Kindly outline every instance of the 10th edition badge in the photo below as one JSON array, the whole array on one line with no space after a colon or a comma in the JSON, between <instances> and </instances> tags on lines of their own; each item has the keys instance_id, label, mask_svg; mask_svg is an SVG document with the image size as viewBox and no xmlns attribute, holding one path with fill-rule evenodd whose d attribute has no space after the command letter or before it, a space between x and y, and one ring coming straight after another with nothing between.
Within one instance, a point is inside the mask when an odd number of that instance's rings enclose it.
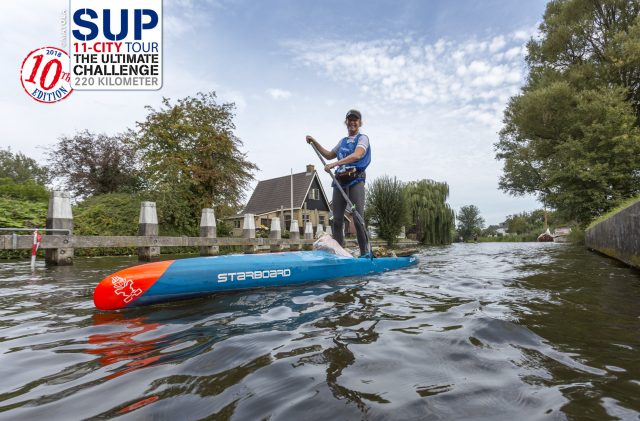
<instances>
[{"instance_id":1,"label":"10th edition badge","mask_svg":"<svg viewBox=\"0 0 640 421\"><path fill-rule=\"evenodd\" d=\"M35 100L42 103L54 103L65 99L72 91L70 84L69 63L69 58L66 52L58 48L49 46L39 48L30 52L22 63L20 77L22 85L26 93Z\"/></svg>"},{"instance_id":2,"label":"10th edition badge","mask_svg":"<svg viewBox=\"0 0 640 421\"><path fill-rule=\"evenodd\" d=\"M69 39L70 71L70 85L75 90L155 90L162 88L162 0L70 0L70 35Z\"/></svg>"}]
</instances>

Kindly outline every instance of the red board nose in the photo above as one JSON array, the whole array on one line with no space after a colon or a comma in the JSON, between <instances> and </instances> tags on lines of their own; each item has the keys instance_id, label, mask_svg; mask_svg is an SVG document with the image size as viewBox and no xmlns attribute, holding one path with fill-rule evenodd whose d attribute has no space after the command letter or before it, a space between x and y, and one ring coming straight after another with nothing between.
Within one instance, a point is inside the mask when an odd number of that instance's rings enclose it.
<instances>
[{"instance_id":1,"label":"red board nose","mask_svg":"<svg viewBox=\"0 0 640 421\"><path fill-rule=\"evenodd\" d=\"M97 308L101 310L114 310L123 308L128 306L145 293L160 277L175 260L164 261L149 263L121 270L103 279L97 286L94 291L94 303Z\"/></svg>"}]
</instances>

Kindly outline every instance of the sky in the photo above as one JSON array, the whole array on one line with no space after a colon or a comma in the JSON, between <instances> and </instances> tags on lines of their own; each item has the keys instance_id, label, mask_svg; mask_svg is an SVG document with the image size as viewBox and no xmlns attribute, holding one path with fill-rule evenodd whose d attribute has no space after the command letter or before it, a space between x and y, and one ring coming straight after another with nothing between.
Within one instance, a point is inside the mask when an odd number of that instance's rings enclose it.
<instances>
[{"instance_id":1,"label":"sky","mask_svg":"<svg viewBox=\"0 0 640 421\"><path fill-rule=\"evenodd\" d=\"M362 133L369 135L373 160L366 173L369 181L386 174L406 182L428 178L450 184L449 204L457 212L462 205L477 205L487 225L502 222L509 215L541 208L533 197L513 197L497 189L503 163L495 159L494 145L498 140L505 107L510 97L518 93L526 77L525 44L536 35L545 8L546 0L388 0L319 1L303 0L163 0L163 87L157 91L76 91L58 104L41 104L28 97L19 81L21 63L30 51L46 45L62 47L61 21L68 7L68 0L24 0L1 3L0 30L2 65L0 69L0 147L23 153L46 165L46 150L60 138L87 129L96 133L116 134L134 126L146 116L145 106L160 107L163 96L175 100L201 92L215 91L220 102L235 102L236 135L243 141L242 152L259 167L245 201L258 181L304 171L306 164L321 165L316 155L304 140L308 133L329 149L347 134L344 122L346 111L354 107L363 113ZM331 177L320 171L327 192Z\"/></svg>"}]
</instances>

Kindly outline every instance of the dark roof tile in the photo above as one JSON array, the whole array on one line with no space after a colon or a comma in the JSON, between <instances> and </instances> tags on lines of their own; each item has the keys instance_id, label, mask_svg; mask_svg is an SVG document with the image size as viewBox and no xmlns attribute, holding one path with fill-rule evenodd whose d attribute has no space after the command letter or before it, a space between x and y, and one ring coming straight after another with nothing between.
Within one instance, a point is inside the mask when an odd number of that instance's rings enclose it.
<instances>
[{"instance_id":1,"label":"dark roof tile","mask_svg":"<svg viewBox=\"0 0 640 421\"><path fill-rule=\"evenodd\" d=\"M317 172L314 171L310 173L304 172L266 180L259 182L254 191L242 214L250 213L258 215L274 211L281 207L290 208L291 204L291 183L293 179L293 202L294 208L300 208L305 200L305 196Z\"/></svg>"}]
</instances>

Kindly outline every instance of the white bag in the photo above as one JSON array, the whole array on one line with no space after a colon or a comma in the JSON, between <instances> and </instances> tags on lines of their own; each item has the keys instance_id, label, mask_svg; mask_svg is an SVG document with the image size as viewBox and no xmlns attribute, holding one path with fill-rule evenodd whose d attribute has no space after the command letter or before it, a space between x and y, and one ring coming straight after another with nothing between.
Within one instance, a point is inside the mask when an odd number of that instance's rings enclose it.
<instances>
[{"instance_id":1,"label":"white bag","mask_svg":"<svg viewBox=\"0 0 640 421\"><path fill-rule=\"evenodd\" d=\"M340 256L353 258L353 256L342 247L339 244L332 236L328 234L323 234L319 239L314 242L313 246L313 250L323 250Z\"/></svg>"}]
</instances>

